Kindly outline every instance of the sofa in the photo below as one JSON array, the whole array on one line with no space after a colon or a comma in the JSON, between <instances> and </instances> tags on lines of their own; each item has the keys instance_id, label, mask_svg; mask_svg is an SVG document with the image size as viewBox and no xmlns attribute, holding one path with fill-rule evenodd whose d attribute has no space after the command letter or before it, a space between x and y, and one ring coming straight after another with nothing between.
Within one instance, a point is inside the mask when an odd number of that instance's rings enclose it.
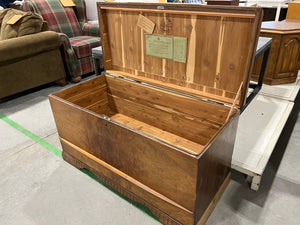
<instances>
[{"instance_id":1,"label":"sofa","mask_svg":"<svg viewBox=\"0 0 300 225\"><path fill-rule=\"evenodd\" d=\"M71 78L73 82L78 82L81 80L81 76L87 74L94 72L94 67L92 57L92 49L101 45L101 41L99 31L99 24L89 24L86 15L86 8L84 0L73 0L75 6L71 7L63 6L60 0L24 0L24 11L29 11L37 13L42 16L44 20L48 22L49 29L58 33L61 37L63 44L63 49L62 54L67 70L67 75Z\"/></svg>"},{"instance_id":2,"label":"sofa","mask_svg":"<svg viewBox=\"0 0 300 225\"><path fill-rule=\"evenodd\" d=\"M56 81L62 85L66 84L66 75L60 51L61 42L58 33L51 31L44 31L48 26L35 15L12 9L0 10L0 94L0 99L41 85ZM14 25L8 24L7 14L17 15L21 15L21 17Z\"/></svg>"}]
</instances>

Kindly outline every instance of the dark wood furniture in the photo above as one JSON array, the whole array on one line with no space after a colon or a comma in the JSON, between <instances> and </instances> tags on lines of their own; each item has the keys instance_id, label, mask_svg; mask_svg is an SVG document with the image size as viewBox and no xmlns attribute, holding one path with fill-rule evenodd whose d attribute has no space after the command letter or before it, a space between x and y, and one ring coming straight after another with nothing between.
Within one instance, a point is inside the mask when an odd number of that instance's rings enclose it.
<instances>
[{"instance_id":1,"label":"dark wood furniture","mask_svg":"<svg viewBox=\"0 0 300 225\"><path fill-rule=\"evenodd\" d=\"M231 5L238 6L239 4L239 0L206 0L208 6L209 5Z\"/></svg>"},{"instance_id":2,"label":"dark wood furniture","mask_svg":"<svg viewBox=\"0 0 300 225\"><path fill-rule=\"evenodd\" d=\"M268 60L270 50L272 41L272 38L263 37L259 37L259 38L256 50L255 59L256 59L262 55L263 55L263 57L260 70L258 79L257 83L251 82L250 81L249 88L253 89L247 98L246 102L243 108L242 107L242 112L244 111L258 93L261 90L264 78L264 76Z\"/></svg>"},{"instance_id":3,"label":"dark wood furniture","mask_svg":"<svg viewBox=\"0 0 300 225\"><path fill-rule=\"evenodd\" d=\"M264 78L264 83L271 85L290 83L292 83L296 81L297 76L299 68L300 44L300 23L284 21L278 22L263 22L262 24L260 36L272 38L272 44ZM258 80L259 73L261 66L263 55L255 60L251 79Z\"/></svg>"},{"instance_id":4,"label":"dark wood furniture","mask_svg":"<svg viewBox=\"0 0 300 225\"><path fill-rule=\"evenodd\" d=\"M263 21L275 21L277 9L277 7L270 8L264 7L263 8L264 15L263 17ZM279 16L278 20L281 21L286 19L287 12L287 8L282 8L281 7Z\"/></svg>"},{"instance_id":5,"label":"dark wood furniture","mask_svg":"<svg viewBox=\"0 0 300 225\"><path fill-rule=\"evenodd\" d=\"M258 8L248 8L167 4L130 4L98 3L99 22L102 40L103 58L106 74L49 96L52 109L63 149L63 158L78 168L88 168L106 183L124 195L148 207L163 224L204 224L229 182L231 160L240 110L234 107L242 108L246 100L247 91L262 18L262 10ZM160 57L150 56L146 46L157 53L181 51L175 60ZM151 23L155 23L153 34L148 34L141 28L149 29ZM171 47L178 38L182 41L175 49ZM142 28L137 26L138 18L143 18ZM149 43L147 37L154 41Z\"/></svg>"}]
</instances>

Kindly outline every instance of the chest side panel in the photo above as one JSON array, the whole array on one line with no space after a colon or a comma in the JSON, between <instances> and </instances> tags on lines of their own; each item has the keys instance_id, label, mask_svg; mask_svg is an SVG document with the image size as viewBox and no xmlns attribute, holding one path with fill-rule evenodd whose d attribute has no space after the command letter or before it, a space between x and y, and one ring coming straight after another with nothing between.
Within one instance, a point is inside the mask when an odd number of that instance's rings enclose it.
<instances>
[{"instance_id":1,"label":"chest side panel","mask_svg":"<svg viewBox=\"0 0 300 225\"><path fill-rule=\"evenodd\" d=\"M53 98L51 101L51 106L53 110L59 136L107 163L132 177L142 183L191 211L194 211L194 206L197 174L197 159L158 142L154 140L143 136L128 129L107 121L95 115L77 108ZM63 116L68 114L68 117Z\"/></svg>"}]
</instances>

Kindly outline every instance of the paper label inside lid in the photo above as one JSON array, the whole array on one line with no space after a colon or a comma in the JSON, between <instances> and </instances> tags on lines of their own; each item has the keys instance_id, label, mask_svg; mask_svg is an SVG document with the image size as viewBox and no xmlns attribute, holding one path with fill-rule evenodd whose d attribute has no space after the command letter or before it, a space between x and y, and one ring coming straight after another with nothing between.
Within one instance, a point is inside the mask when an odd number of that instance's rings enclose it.
<instances>
[{"instance_id":1,"label":"paper label inside lid","mask_svg":"<svg viewBox=\"0 0 300 225\"><path fill-rule=\"evenodd\" d=\"M152 56L160 58L163 58L180 62L184 63L186 62L187 42L187 38L170 36L158 35L145 34L145 45L146 51L145 51L147 56Z\"/></svg>"}]
</instances>

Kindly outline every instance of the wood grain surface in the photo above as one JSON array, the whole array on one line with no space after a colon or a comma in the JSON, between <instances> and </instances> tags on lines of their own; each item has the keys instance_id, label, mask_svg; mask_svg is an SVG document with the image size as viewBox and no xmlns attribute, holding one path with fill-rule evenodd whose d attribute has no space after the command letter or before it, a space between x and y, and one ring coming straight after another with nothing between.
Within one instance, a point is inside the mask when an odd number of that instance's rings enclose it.
<instances>
[{"instance_id":1,"label":"wood grain surface","mask_svg":"<svg viewBox=\"0 0 300 225\"><path fill-rule=\"evenodd\" d=\"M295 82L296 80L299 68L300 46L300 30L296 33L289 34L289 32L282 31L281 33L274 33L273 30L261 30L261 36L266 37L272 38L272 42L265 73L264 83L271 85L275 85ZM252 78L254 80L258 80L262 63L263 54L260 57L256 59L253 67Z\"/></svg>"},{"instance_id":2,"label":"wood grain surface","mask_svg":"<svg viewBox=\"0 0 300 225\"><path fill-rule=\"evenodd\" d=\"M92 155L80 148L61 138L61 142L64 149L63 154L63 158L72 165L80 169L86 168L93 173L104 182L111 187L123 195L146 206L163 224L173 225L188 224L193 224L193 213L186 209L147 186L143 184L124 173Z\"/></svg>"},{"instance_id":3,"label":"wood grain surface","mask_svg":"<svg viewBox=\"0 0 300 225\"><path fill-rule=\"evenodd\" d=\"M176 202L189 210L194 210L194 205L197 176L197 158L181 151L174 147L162 143L154 139L131 130L112 122L109 122L95 114L62 102L58 98L52 97L51 104L60 137L85 150L91 154L123 172L153 189ZM67 119L65 115L69 115Z\"/></svg>"},{"instance_id":4,"label":"wood grain surface","mask_svg":"<svg viewBox=\"0 0 300 225\"><path fill-rule=\"evenodd\" d=\"M131 193L138 196L151 207L157 208L165 213L172 218L179 223L192 224L199 220L221 184L225 178L224 173L228 171L230 164L235 134L238 111L234 110L234 120L225 121L230 108L223 106L191 98L134 82L108 75L103 75L49 96L50 101L58 131L62 144L66 160L78 167L91 168L97 172L103 174L113 180ZM121 174L126 181L130 176L130 181L124 182L114 177ZM199 183L199 179L206 180L209 173L209 181ZM84 164L75 163L77 159ZM198 202L199 195L203 197ZM207 196L204 201L203 194Z\"/></svg>"},{"instance_id":5,"label":"wood grain surface","mask_svg":"<svg viewBox=\"0 0 300 225\"><path fill-rule=\"evenodd\" d=\"M240 83L244 82L245 86L242 92L242 96L238 105L240 106L244 104L250 71L253 61L262 16L261 9L253 8L234 8L230 7L223 9L217 6L208 7L198 6L189 7L185 6L181 7L170 4L164 5L150 4L126 4L98 3L99 18L102 18L100 29L102 36L109 40L104 47L104 59L108 63L105 70L117 70L129 73L142 79L147 78L162 82L162 84L172 84L225 98L224 101L231 104L237 93ZM153 34L188 38L186 63L145 55L145 49L144 31L136 25L140 14L144 16L156 24ZM164 10L156 9L163 6Z\"/></svg>"},{"instance_id":6,"label":"wood grain surface","mask_svg":"<svg viewBox=\"0 0 300 225\"><path fill-rule=\"evenodd\" d=\"M63 158L78 168L87 168L106 183L121 193L146 206L165 224L204 224L229 181L230 167L239 114L239 110L212 101L231 103L237 102L241 107L245 100L245 94L249 80L249 75L254 56L261 18L261 9L254 8L214 7L193 6L173 4L98 4L98 12L103 45L104 63L107 70L106 74L49 96L51 106L63 149ZM154 34L187 38L187 61L184 63L145 55L144 31L136 25L137 18L141 14L156 24ZM242 83L241 97L236 96ZM233 114L226 120L231 108Z\"/></svg>"},{"instance_id":7,"label":"wood grain surface","mask_svg":"<svg viewBox=\"0 0 300 225\"><path fill-rule=\"evenodd\" d=\"M270 32L274 33L283 34L298 33L300 32L300 24L299 22L283 21L267 21L262 23L261 28L263 31L267 30Z\"/></svg>"}]
</instances>

